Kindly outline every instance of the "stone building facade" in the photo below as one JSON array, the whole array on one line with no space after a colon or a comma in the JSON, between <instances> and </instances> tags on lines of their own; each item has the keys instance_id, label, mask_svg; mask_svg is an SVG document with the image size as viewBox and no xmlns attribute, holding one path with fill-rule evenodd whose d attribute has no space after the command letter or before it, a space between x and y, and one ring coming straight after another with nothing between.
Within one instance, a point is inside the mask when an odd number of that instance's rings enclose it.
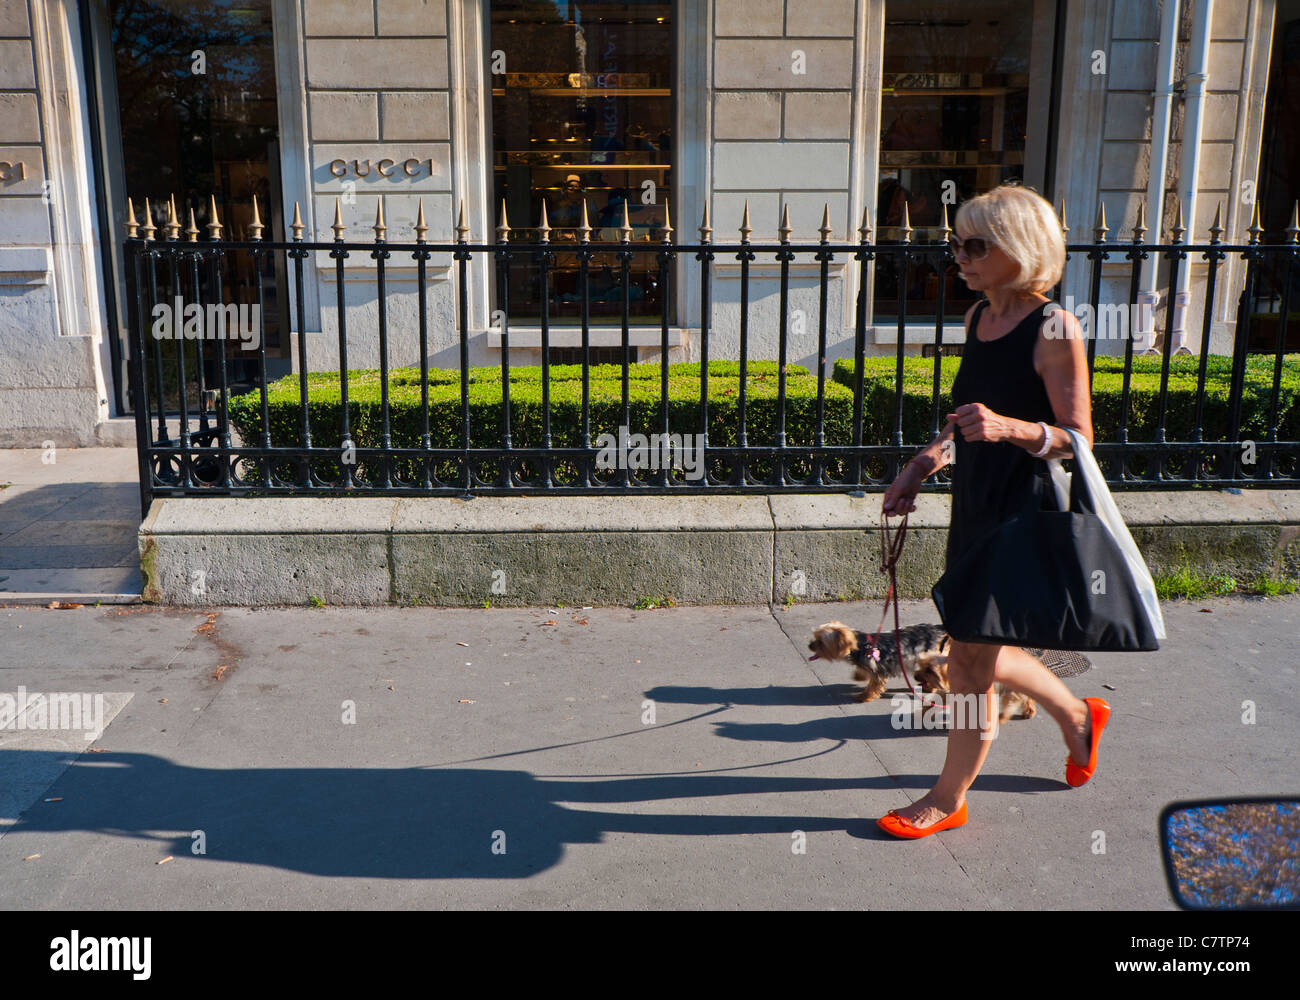
<instances>
[{"instance_id":1,"label":"stone building facade","mask_svg":"<svg viewBox=\"0 0 1300 1000\"><path fill-rule=\"evenodd\" d=\"M898 240L903 205L918 242L938 237L942 210L1004 179L1016 178L1063 206L1072 241L1091 241L1100 203L1112 240L1128 240L1143 210L1150 239L1168 236L1180 205L1192 238L1204 242L1217 212L1225 241L1244 241L1257 204L1265 231L1279 242L1298 185L1280 112L1267 103L1300 48L1300 4L1289 0L714 0L524 3L517 0L251 0L237 8L162 0L0 0L0 446L129 441L123 254L128 196L139 215L146 197L159 223L169 198L205 232L214 197L229 239L246 233L255 194L271 239L286 240L296 204L310 240L330 241L337 207L350 240L369 240L381 200L389 241L409 241L422 203L430 242L451 241L462 204L473 243L493 239L504 200L522 234L582 195L597 234L611 235L625 206L638 239L651 239L668 214L678 240L692 241L707 205L715 242L734 242L747 203L754 243L773 242L787 210L794 243L815 243L826 210L833 242L854 242L865 214L878 240ZM904 337L909 354L934 341L934 274L900 282L878 270L860 290L856 265L840 256L831 264L829 360L852 355L857 297L866 296L869 354L893 354L899 294L911 295ZM276 287L271 376L292 371L302 330L313 370L338 366L338 292L333 261L324 250L308 260L301 316L285 268L266 276ZM500 361L500 311L509 312L512 364L541 360L534 302L499 302L492 268L471 268L468 301L471 365ZM645 275L644 309L631 330L639 361L659 357L660 330L650 308L670 310L672 359L699 357L699 269L682 262L667 296ZM352 367L377 365L375 262L354 253L343 290ZM450 255L436 253L427 270L430 362L459 365L457 289ZM398 252L387 264L387 308L393 364L418 363L415 264ZM737 356L739 264L721 252L713 269L710 357ZM750 295L751 357L774 357L779 304L776 265L769 256L754 262ZM1174 343L1194 351L1200 346L1203 267L1192 266ZM1226 273L1213 306L1212 349L1230 346L1241 274ZM805 254L792 265L789 308L817 316L818 266ZM1161 270L1141 281L1157 310L1142 346L1165 334ZM1105 298L1127 302L1129 270L1122 260L1105 268ZM961 289L952 286L943 340L961 342ZM561 350L579 342L572 317L555 316L550 343ZM1087 266L1072 260L1061 294L1086 298ZM791 362L816 364L816 334L791 342ZM595 348L618 345L622 330L608 320L592 327ZM157 57L139 39L168 38ZM1261 167L1270 148L1281 168Z\"/></svg>"}]
</instances>

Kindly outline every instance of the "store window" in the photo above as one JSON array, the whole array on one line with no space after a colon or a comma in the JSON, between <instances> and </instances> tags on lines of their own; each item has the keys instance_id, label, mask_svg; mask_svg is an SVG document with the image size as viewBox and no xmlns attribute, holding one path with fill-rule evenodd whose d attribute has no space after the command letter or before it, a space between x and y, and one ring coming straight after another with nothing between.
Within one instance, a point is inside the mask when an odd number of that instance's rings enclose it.
<instances>
[{"instance_id":1,"label":"store window","mask_svg":"<svg viewBox=\"0 0 1300 1000\"><path fill-rule=\"evenodd\" d=\"M492 110L494 215L505 201L514 241L535 242L544 201L556 256L544 288L534 262L521 260L512 267L508 308L512 321L535 322L540 318L543 294L549 294L549 318L560 323L572 323L580 314L579 264L575 253L585 200L593 245L617 244L626 209L633 242L661 241L666 209L673 205L673 4L662 0L595 2L588 0L491 0L489 71L492 87ZM630 316L637 325L658 324L666 309L672 322L672 305L661 284L654 254L636 254L630 273ZM622 295L620 263L614 252L596 252L589 269L590 318L593 325L621 323Z\"/></svg>"},{"instance_id":2,"label":"store window","mask_svg":"<svg viewBox=\"0 0 1300 1000\"><path fill-rule=\"evenodd\" d=\"M267 239L283 239L277 92L272 31L272 0L225 0L197 5L186 0L94 0L88 13L100 68L101 134L111 161L105 179L108 197L123 208L130 197L141 220L147 197L155 226L162 226L173 200L182 229L188 228L191 211L202 238L206 239L214 197L225 240L247 240L256 196ZM268 356L277 359L269 367L272 376L288 367L288 310L283 259L270 253L262 258L262 312ZM230 253L224 260L222 293L227 303L257 304L256 264L250 254ZM251 385L257 378L256 360L235 341L226 341L229 377L235 387ZM209 344L205 362L209 379L215 378L215 357ZM115 254L126 233L114 233ZM166 341L159 348L168 356L175 348ZM203 268L204 296L209 276Z\"/></svg>"},{"instance_id":3,"label":"store window","mask_svg":"<svg viewBox=\"0 0 1300 1000\"><path fill-rule=\"evenodd\" d=\"M1285 242L1300 188L1300 127L1295 110L1300 106L1300 0L1279 0L1275 14L1259 173L1259 207L1265 242ZM1267 257L1261 262L1249 340L1249 350L1273 353L1276 349L1286 284L1291 284L1285 348L1288 352L1300 350L1300 271L1281 258Z\"/></svg>"},{"instance_id":4,"label":"store window","mask_svg":"<svg viewBox=\"0 0 1300 1000\"><path fill-rule=\"evenodd\" d=\"M1048 6L1031 0L910 0L887 3L883 58L877 227L881 243L899 242L906 205L914 243L936 241L946 200L950 226L958 204L1007 180L1025 180L1027 157L1041 156L1042 136L1035 147L1028 142L1031 101L1048 99L1048 93L1031 93L1031 55L1041 51L1050 59L1050 46L1040 42L1052 29L1034 14ZM910 317L934 316L941 281L945 290L945 315L960 318L978 297L961 282L954 264L944 268L919 263L909 266L902 288ZM900 288L897 258L882 254L873 290L877 321L898 313Z\"/></svg>"}]
</instances>

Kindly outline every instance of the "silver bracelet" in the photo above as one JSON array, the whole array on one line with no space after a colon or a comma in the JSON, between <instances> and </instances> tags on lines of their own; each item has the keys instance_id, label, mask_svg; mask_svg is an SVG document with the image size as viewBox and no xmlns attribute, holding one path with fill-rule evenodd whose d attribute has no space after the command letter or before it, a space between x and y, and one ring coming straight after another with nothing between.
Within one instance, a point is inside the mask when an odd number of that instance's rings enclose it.
<instances>
[{"instance_id":1,"label":"silver bracelet","mask_svg":"<svg viewBox=\"0 0 1300 1000\"><path fill-rule=\"evenodd\" d=\"M1045 457L1052 448L1052 437L1051 430L1045 422L1040 421L1038 424L1043 430L1044 434L1044 442L1041 448L1036 452L1032 453L1032 457L1037 459Z\"/></svg>"}]
</instances>

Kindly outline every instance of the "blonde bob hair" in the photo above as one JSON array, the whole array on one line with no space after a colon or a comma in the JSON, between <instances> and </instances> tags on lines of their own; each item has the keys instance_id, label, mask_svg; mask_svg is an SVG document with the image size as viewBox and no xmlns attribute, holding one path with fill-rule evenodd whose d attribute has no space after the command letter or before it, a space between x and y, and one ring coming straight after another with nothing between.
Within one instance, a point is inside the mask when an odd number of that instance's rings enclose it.
<instances>
[{"instance_id":1,"label":"blonde bob hair","mask_svg":"<svg viewBox=\"0 0 1300 1000\"><path fill-rule=\"evenodd\" d=\"M1065 244L1060 222L1052 206L1038 194L1026 188L1011 184L1005 184L961 204L956 214L955 225L958 230L986 238L1020 265L1019 277L1010 285L1014 289L1042 293L1055 286L1060 279L1065 263Z\"/></svg>"}]
</instances>

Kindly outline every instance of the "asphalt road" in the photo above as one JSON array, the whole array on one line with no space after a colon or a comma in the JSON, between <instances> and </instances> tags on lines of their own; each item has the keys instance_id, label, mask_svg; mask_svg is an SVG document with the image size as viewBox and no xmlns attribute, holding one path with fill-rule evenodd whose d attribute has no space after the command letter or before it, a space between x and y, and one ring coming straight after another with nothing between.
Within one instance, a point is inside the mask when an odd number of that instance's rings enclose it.
<instances>
[{"instance_id":1,"label":"asphalt road","mask_svg":"<svg viewBox=\"0 0 1300 1000\"><path fill-rule=\"evenodd\" d=\"M810 628L832 618L870 629L879 621L879 604L629 609L223 609L209 613L136 607L0 608L0 692L103 694L104 731L0 729L0 907L24 909L463 908L848 908L1169 909L1155 827L1161 806L1178 798L1300 793L1295 761L1300 597L1166 603L1167 643L1157 654L1093 654L1094 669L1067 682L1079 696L1102 695L1114 708L1093 782L1075 791L1064 785L1065 746L1047 714L1005 725L969 798L970 824L915 843L879 834L873 819L924 794L944 759L943 733L892 728L889 701L856 704L848 666L806 661ZM932 605L905 603L904 622L938 621Z\"/></svg>"}]
</instances>

